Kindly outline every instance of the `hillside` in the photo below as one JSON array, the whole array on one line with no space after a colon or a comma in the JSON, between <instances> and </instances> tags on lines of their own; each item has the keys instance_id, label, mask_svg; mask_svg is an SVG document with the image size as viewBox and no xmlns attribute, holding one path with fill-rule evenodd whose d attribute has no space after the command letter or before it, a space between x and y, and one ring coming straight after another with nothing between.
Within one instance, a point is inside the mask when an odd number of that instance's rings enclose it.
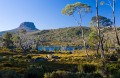
<instances>
[{"instance_id":1,"label":"hillside","mask_svg":"<svg viewBox=\"0 0 120 78\"><path fill-rule=\"evenodd\" d=\"M79 26L76 26L74 27L60 28L58 29L44 30L34 32L30 32L29 31L28 36L31 36L33 38L39 37L40 42L41 41L48 42L49 45L62 45L60 44L65 45L71 44L70 45L78 44L82 44L81 41L81 30ZM91 32L89 27L84 27L84 33L86 37L88 36L90 32Z\"/></svg>"},{"instance_id":2,"label":"hillside","mask_svg":"<svg viewBox=\"0 0 120 78\"><path fill-rule=\"evenodd\" d=\"M27 30L27 37L31 39L37 39L41 42L44 42L46 46L47 45L79 45L83 44L81 37L81 30L79 26L69 27L56 29L46 30L39 30L35 27L34 23L30 22L25 22L21 23L19 27L15 29L7 31L0 32L1 37L2 35L3 34L7 32L14 32L14 33L21 29L23 29ZM104 40L108 40L110 43L116 45L113 43L116 43L115 35L113 34L115 34L113 29L108 29L110 28L106 29L105 28L104 36L105 34L104 39ZM87 40L89 39L87 39L88 37L88 36L90 33L91 32L90 27L85 27L85 26L83 27L84 31L85 39ZM120 32L118 27L118 32L120 38ZM88 42L90 41L86 41Z\"/></svg>"},{"instance_id":3,"label":"hillside","mask_svg":"<svg viewBox=\"0 0 120 78\"><path fill-rule=\"evenodd\" d=\"M81 30L79 26L75 26L75 27L62 28L58 29L46 30L37 31L28 33L28 36L34 38L39 38L39 40L45 42L49 45L79 45L83 44L81 36ZM114 30L113 28L106 28L102 31L104 31L104 41L110 44L111 45L112 43L112 46L116 45L115 42L116 44L116 39L115 35ZM84 32L85 38L88 44L89 40L88 42L88 37L91 31L90 27L82 27L84 28ZM120 31L118 27L118 33L120 39Z\"/></svg>"}]
</instances>

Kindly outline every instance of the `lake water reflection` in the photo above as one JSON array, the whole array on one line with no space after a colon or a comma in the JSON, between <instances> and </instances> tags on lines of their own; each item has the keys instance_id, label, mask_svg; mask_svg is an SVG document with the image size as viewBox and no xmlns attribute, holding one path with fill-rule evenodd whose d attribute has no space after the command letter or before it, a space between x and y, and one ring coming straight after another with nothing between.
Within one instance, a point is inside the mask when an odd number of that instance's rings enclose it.
<instances>
[{"instance_id":1,"label":"lake water reflection","mask_svg":"<svg viewBox=\"0 0 120 78\"><path fill-rule=\"evenodd\" d=\"M38 49L40 51L66 51L73 52L75 50L81 50L85 47L81 46L39 46Z\"/></svg>"}]
</instances>

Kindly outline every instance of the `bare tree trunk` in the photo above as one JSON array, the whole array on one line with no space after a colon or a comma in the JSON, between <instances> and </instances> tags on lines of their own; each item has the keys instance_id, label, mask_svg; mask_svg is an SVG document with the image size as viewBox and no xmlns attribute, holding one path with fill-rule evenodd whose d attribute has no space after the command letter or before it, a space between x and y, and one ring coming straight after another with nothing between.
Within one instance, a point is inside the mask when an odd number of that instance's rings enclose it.
<instances>
[{"instance_id":1,"label":"bare tree trunk","mask_svg":"<svg viewBox=\"0 0 120 78\"><path fill-rule=\"evenodd\" d=\"M98 35L100 39L99 41L100 45L101 46L99 46L101 50L101 58L104 58L104 54L103 41L103 36L101 39L101 34L99 24L98 11L98 0L96 0L96 18L98 31Z\"/></svg>"},{"instance_id":2,"label":"bare tree trunk","mask_svg":"<svg viewBox=\"0 0 120 78\"><path fill-rule=\"evenodd\" d=\"M25 53L25 50L22 44L21 39L19 40L19 44L23 52L21 53Z\"/></svg>"},{"instance_id":3,"label":"bare tree trunk","mask_svg":"<svg viewBox=\"0 0 120 78\"><path fill-rule=\"evenodd\" d=\"M115 16L115 0L113 0L113 9L112 7L113 15L113 21L114 29L117 41L117 43L120 47L120 43L118 35L116 26L116 22L114 21L116 21Z\"/></svg>"},{"instance_id":4,"label":"bare tree trunk","mask_svg":"<svg viewBox=\"0 0 120 78\"><path fill-rule=\"evenodd\" d=\"M74 19L80 27L82 32L82 40L84 45L85 51L86 56L89 57L87 49L86 39L85 41L84 36L84 31L82 25L81 27L82 23L82 18L81 14L79 14L80 16L79 15L80 21L79 23L75 18L73 14L73 17Z\"/></svg>"},{"instance_id":5,"label":"bare tree trunk","mask_svg":"<svg viewBox=\"0 0 120 78\"><path fill-rule=\"evenodd\" d=\"M86 56L89 57L87 49L86 39L85 41L84 37L84 31L81 25L82 35L82 39L84 44L85 52Z\"/></svg>"},{"instance_id":6,"label":"bare tree trunk","mask_svg":"<svg viewBox=\"0 0 120 78\"><path fill-rule=\"evenodd\" d=\"M104 35L103 35L100 40L100 44L101 50L101 58L104 58L104 50L103 43Z\"/></svg>"},{"instance_id":7,"label":"bare tree trunk","mask_svg":"<svg viewBox=\"0 0 120 78\"><path fill-rule=\"evenodd\" d=\"M97 48L96 55L99 55L99 50L100 42L97 43Z\"/></svg>"}]
</instances>

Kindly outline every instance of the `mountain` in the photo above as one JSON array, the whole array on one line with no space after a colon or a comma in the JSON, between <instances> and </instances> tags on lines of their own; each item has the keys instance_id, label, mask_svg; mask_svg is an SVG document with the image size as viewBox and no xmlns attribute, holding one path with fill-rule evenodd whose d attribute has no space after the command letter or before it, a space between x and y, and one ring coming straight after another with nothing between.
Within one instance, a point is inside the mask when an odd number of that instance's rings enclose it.
<instances>
[{"instance_id":1,"label":"mountain","mask_svg":"<svg viewBox=\"0 0 120 78\"><path fill-rule=\"evenodd\" d=\"M33 22L24 22L22 23L21 23L19 27L11 30L5 31L0 32L0 36L2 36L4 33L9 32L13 32L14 33L22 29L24 29L28 32L38 31L38 30L34 24Z\"/></svg>"},{"instance_id":2,"label":"mountain","mask_svg":"<svg viewBox=\"0 0 120 78\"><path fill-rule=\"evenodd\" d=\"M18 26L17 30L24 29L29 32L33 31L37 31L38 30L35 26L33 22L25 22L21 23L19 27Z\"/></svg>"},{"instance_id":3,"label":"mountain","mask_svg":"<svg viewBox=\"0 0 120 78\"><path fill-rule=\"evenodd\" d=\"M30 22L24 22L22 23L21 23L19 27L15 29L7 31L0 32L1 35L7 32L15 32L21 29L26 29L28 31L26 35L26 36L28 39L29 40L34 39L32 40L36 40L36 39L40 41L41 43L42 41L42 45L82 45L83 43L81 35L82 36L81 28L79 26L69 27L56 29L44 30L39 30L35 27L34 23ZM110 44L114 45L114 44L116 41L114 33L114 29L112 28L105 28L104 31L104 38L105 40L109 40L111 42ZM90 27L87 27L83 26L85 40L89 40L88 39L88 37L91 32L91 31ZM120 38L120 28L118 28L118 34ZM88 42L90 41L86 41Z\"/></svg>"}]
</instances>

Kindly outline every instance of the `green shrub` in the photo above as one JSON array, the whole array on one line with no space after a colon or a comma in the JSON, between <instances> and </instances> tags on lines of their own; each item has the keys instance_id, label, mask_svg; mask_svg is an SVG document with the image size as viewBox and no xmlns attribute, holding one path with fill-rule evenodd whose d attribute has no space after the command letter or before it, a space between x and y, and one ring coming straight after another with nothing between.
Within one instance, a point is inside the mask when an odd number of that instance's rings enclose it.
<instances>
[{"instance_id":1,"label":"green shrub","mask_svg":"<svg viewBox=\"0 0 120 78\"><path fill-rule=\"evenodd\" d=\"M111 74L116 74L117 72L120 68L120 64L108 64L107 67L108 72Z\"/></svg>"},{"instance_id":2,"label":"green shrub","mask_svg":"<svg viewBox=\"0 0 120 78\"><path fill-rule=\"evenodd\" d=\"M96 71L96 66L92 64L82 64L78 66L78 71L81 72L88 73L92 73Z\"/></svg>"},{"instance_id":3,"label":"green shrub","mask_svg":"<svg viewBox=\"0 0 120 78\"><path fill-rule=\"evenodd\" d=\"M77 73L78 77L76 78L103 78L103 76L99 73L81 73L79 72Z\"/></svg>"},{"instance_id":4,"label":"green shrub","mask_svg":"<svg viewBox=\"0 0 120 78\"><path fill-rule=\"evenodd\" d=\"M91 73L91 78L103 78L103 76L99 73L93 73L92 75Z\"/></svg>"},{"instance_id":5,"label":"green shrub","mask_svg":"<svg viewBox=\"0 0 120 78\"><path fill-rule=\"evenodd\" d=\"M110 61L118 61L118 57L114 54L113 53L110 57Z\"/></svg>"},{"instance_id":6,"label":"green shrub","mask_svg":"<svg viewBox=\"0 0 120 78\"><path fill-rule=\"evenodd\" d=\"M112 78L120 78L120 68L116 73L112 74Z\"/></svg>"},{"instance_id":7,"label":"green shrub","mask_svg":"<svg viewBox=\"0 0 120 78\"><path fill-rule=\"evenodd\" d=\"M21 55L16 58L23 58L23 56Z\"/></svg>"},{"instance_id":8,"label":"green shrub","mask_svg":"<svg viewBox=\"0 0 120 78\"><path fill-rule=\"evenodd\" d=\"M3 66L6 67L12 67L12 64L8 63L4 63Z\"/></svg>"},{"instance_id":9,"label":"green shrub","mask_svg":"<svg viewBox=\"0 0 120 78\"><path fill-rule=\"evenodd\" d=\"M44 70L42 66L38 67L35 67L33 66L29 68L25 71L24 76L24 78L43 78L44 74Z\"/></svg>"},{"instance_id":10,"label":"green shrub","mask_svg":"<svg viewBox=\"0 0 120 78\"><path fill-rule=\"evenodd\" d=\"M120 54L120 48L118 46L115 50L116 52Z\"/></svg>"},{"instance_id":11,"label":"green shrub","mask_svg":"<svg viewBox=\"0 0 120 78\"><path fill-rule=\"evenodd\" d=\"M12 70L7 70L6 72L5 70L3 74L2 72L2 78L21 78L21 76L19 74Z\"/></svg>"},{"instance_id":12,"label":"green shrub","mask_svg":"<svg viewBox=\"0 0 120 78\"><path fill-rule=\"evenodd\" d=\"M77 78L77 75L70 72L64 71L55 71L57 72L53 71L52 73L45 73L44 78Z\"/></svg>"},{"instance_id":13,"label":"green shrub","mask_svg":"<svg viewBox=\"0 0 120 78\"><path fill-rule=\"evenodd\" d=\"M33 57L31 55L27 55L26 57L27 59L31 59Z\"/></svg>"}]
</instances>

